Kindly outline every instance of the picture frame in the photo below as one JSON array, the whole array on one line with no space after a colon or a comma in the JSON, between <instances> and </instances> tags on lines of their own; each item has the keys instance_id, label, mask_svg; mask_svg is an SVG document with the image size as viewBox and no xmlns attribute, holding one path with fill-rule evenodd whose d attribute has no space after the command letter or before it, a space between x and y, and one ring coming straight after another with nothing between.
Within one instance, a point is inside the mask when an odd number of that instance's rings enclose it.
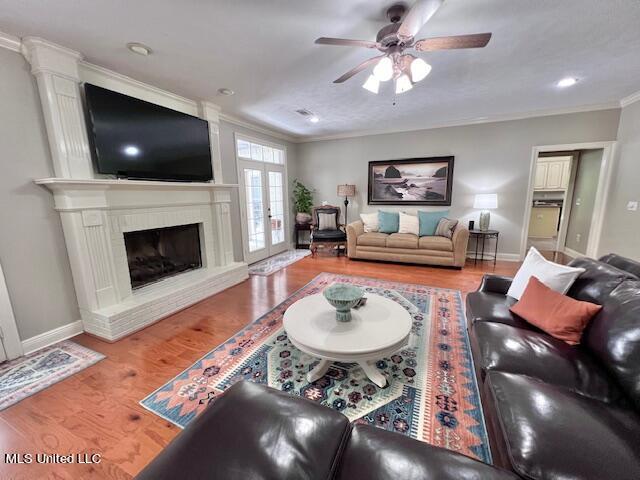
<instances>
[{"instance_id":1,"label":"picture frame","mask_svg":"<svg viewBox=\"0 0 640 480\"><path fill-rule=\"evenodd\" d=\"M370 161L368 165L368 205L412 205L451 206L454 162L454 156L442 156L436 157L414 158L391 160Z\"/></svg>"}]
</instances>

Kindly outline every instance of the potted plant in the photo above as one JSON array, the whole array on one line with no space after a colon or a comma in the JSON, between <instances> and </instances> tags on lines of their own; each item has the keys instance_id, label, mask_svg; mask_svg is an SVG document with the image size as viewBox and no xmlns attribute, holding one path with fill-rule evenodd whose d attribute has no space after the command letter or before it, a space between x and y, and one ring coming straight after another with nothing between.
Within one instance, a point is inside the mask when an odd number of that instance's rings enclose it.
<instances>
[{"instance_id":1,"label":"potted plant","mask_svg":"<svg viewBox=\"0 0 640 480\"><path fill-rule=\"evenodd\" d=\"M296 212L296 223L301 224L307 224L311 222L311 211L313 204L313 195L312 191L296 179L293 179L293 199Z\"/></svg>"}]
</instances>

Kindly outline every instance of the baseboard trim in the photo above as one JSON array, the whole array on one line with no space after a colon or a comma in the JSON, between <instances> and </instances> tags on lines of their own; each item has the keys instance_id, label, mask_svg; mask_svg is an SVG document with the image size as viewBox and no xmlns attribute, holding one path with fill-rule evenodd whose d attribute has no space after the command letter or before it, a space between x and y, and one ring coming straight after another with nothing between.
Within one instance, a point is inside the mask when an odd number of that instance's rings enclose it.
<instances>
[{"instance_id":1,"label":"baseboard trim","mask_svg":"<svg viewBox=\"0 0 640 480\"><path fill-rule=\"evenodd\" d=\"M22 341L22 346L25 355L29 354L58 342L70 338L83 332L83 328L81 320L76 321L35 336Z\"/></svg>"},{"instance_id":2,"label":"baseboard trim","mask_svg":"<svg viewBox=\"0 0 640 480\"><path fill-rule=\"evenodd\" d=\"M579 252L565 246L563 250L563 253L573 258L578 258L587 256L584 254Z\"/></svg>"},{"instance_id":3,"label":"baseboard trim","mask_svg":"<svg viewBox=\"0 0 640 480\"><path fill-rule=\"evenodd\" d=\"M501 261L516 262L521 261L520 255L513 253L497 253L497 260ZM475 257L475 251L467 251L467 258L473 260ZM485 259L486 262L490 260ZM490 252L486 252L487 254ZM493 254L491 251L491 255Z\"/></svg>"}]
</instances>

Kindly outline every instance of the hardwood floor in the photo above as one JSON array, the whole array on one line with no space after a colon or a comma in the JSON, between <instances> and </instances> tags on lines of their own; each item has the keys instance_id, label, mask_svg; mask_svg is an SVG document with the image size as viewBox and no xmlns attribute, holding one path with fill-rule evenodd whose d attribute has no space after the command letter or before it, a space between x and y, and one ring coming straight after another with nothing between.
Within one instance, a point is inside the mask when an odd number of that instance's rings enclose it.
<instances>
[{"instance_id":1,"label":"hardwood floor","mask_svg":"<svg viewBox=\"0 0 640 480\"><path fill-rule=\"evenodd\" d=\"M0 448L2 453L99 453L102 461L95 465L32 464L28 465L0 464L0 479L30 479L41 478L72 479L99 478L126 479L135 475L179 432L179 428L141 407L137 402L253 320L265 313L323 271L372 277L460 290L464 293L475 290L484 272L512 275L520 264L509 262L480 262L475 268L472 262L462 271L448 269L357 261L340 258L318 256L314 258L308 257L268 277L255 276L240 284L190 307L118 342L110 344L84 334L74 337L74 341L105 354L107 358L93 366L26 399L0 413Z\"/></svg>"}]
</instances>

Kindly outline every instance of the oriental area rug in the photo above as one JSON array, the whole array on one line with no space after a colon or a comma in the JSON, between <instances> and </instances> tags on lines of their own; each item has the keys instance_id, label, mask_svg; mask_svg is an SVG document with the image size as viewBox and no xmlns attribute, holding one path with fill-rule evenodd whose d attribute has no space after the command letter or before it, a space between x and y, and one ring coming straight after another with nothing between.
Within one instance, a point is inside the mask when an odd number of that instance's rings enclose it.
<instances>
[{"instance_id":1,"label":"oriental area rug","mask_svg":"<svg viewBox=\"0 0 640 480\"><path fill-rule=\"evenodd\" d=\"M104 355L84 347L74 342L66 340L19 358L0 365L0 411L82 370L105 358Z\"/></svg>"},{"instance_id":2,"label":"oriental area rug","mask_svg":"<svg viewBox=\"0 0 640 480\"><path fill-rule=\"evenodd\" d=\"M256 263L249 266L249 274L252 275L268 276L276 272L281 270L287 266L292 264L311 254L310 249L297 249L283 252Z\"/></svg>"},{"instance_id":3,"label":"oriental area rug","mask_svg":"<svg viewBox=\"0 0 640 480\"><path fill-rule=\"evenodd\" d=\"M241 380L256 382L312 400L342 413L352 422L368 424L458 452L491 464L486 430L482 414L477 383L474 375L460 292L421 285L392 282L369 278L322 273L305 286L221 345L212 350L184 371L141 401L142 406L183 428L230 386ZM389 357L380 359L375 366L388 378L387 387L381 388L372 383L357 364L332 364L324 377L309 384L305 376L319 360L301 352L291 344L283 327L283 314L292 303L308 295L319 293L328 286L337 282L354 284L371 293L394 300L410 313L413 323L408 345Z\"/></svg>"}]
</instances>

